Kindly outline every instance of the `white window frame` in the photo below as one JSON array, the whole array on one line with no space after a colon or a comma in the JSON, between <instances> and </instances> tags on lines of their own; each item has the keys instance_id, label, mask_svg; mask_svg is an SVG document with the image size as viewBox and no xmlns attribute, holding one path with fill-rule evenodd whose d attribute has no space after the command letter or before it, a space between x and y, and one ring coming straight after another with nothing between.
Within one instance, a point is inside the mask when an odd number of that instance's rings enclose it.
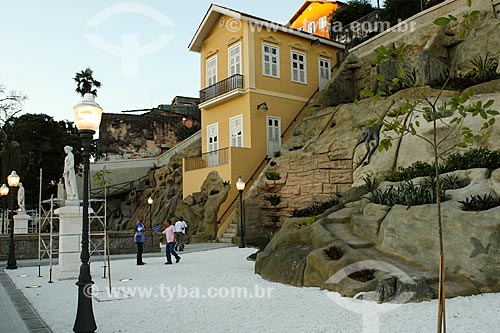
<instances>
[{"instance_id":1,"label":"white window frame","mask_svg":"<svg viewBox=\"0 0 500 333\"><path fill-rule=\"evenodd\" d=\"M327 25L327 20L326 16L323 16L318 19L318 29L324 29Z\"/></svg>"},{"instance_id":2,"label":"white window frame","mask_svg":"<svg viewBox=\"0 0 500 333\"><path fill-rule=\"evenodd\" d=\"M277 45L270 44L266 43L262 43L262 74L263 76L267 76L275 78L280 78L280 47ZM276 57L276 59L277 75L273 75L272 72L272 61L269 62L270 66L269 67L270 71L268 75L265 70L265 66L266 64L265 57L267 54L270 58L275 57ZM275 48L276 50L276 56L271 53L269 53L265 52L265 47Z\"/></svg>"},{"instance_id":3,"label":"white window frame","mask_svg":"<svg viewBox=\"0 0 500 333\"><path fill-rule=\"evenodd\" d=\"M207 155L206 159L207 167L219 166L219 129L218 122L206 126L207 128L207 151L206 155ZM210 129L213 128L215 133L216 133L215 137L218 139L212 143L210 143Z\"/></svg>"},{"instance_id":4,"label":"white window frame","mask_svg":"<svg viewBox=\"0 0 500 333\"><path fill-rule=\"evenodd\" d=\"M322 56L319 56L318 59L318 68L319 74L318 72L319 78L319 82L320 88L321 90L322 79L321 74L322 76L322 68L321 63L322 61L328 63L328 69L327 74L328 72L327 78L325 78L325 82L328 82L331 78L331 63L332 63L330 58Z\"/></svg>"},{"instance_id":5,"label":"white window frame","mask_svg":"<svg viewBox=\"0 0 500 333\"><path fill-rule=\"evenodd\" d=\"M218 72L218 66L217 55L214 55L206 60L206 87L208 87L218 82L217 74ZM215 63L215 80L213 83L209 83L209 62L211 62L214 61Z\"/></svg>"},{"instance_id":6,"label":"white window frame","mask_svg":"<svg viewBox=\"0 0 500 333\"><path fill-rule=\"evenodd\" d=\"M228 48L228 77L229 77L236 74L242 74L242 55L241 42L240 42L233 45ZM236 56L231 57L231 51L237 48L238 48L239 51L237 55L238 58L239 56L239 60L238 63L235 59L235 64L233 65L231 63L232 58L236 57ZM234 73L232 73L232 67L234 66L235 68ZM239 65L239 71L237 66L237 65Z\"/></svg>"},{"instance_id":7,"label":"white window frame","mask_svg":"<svg viewBox=\"0 0 500 333\"><path fill-rule=\"evenodd\" d=\"M291 50L290 56L291 64L291 81L294 82L303 84L307 84L307 59L306 54L307 53L294 50ZM304 81L300 81L300 77L301 69L300 70L298 66L297 68L298 80L294 80L294 63L297 63L299 67L301 63L303 66ZM298 55L299 56L303 56L303 62L298 61L293 59L294 54Z\"/></svg>"},{"instance_id":8,"label":"white window frame","mask_svg":"<svg viewBox=\"0 0 500 333\"><path fill-rule=\"evenodd\" d=\"M314 34L316 31L316 26L315 21L314 21L307 23L307 31L310 33Z\"/></svg>"},{"instance_id":9,"label":"white window frame","mask_svg":"<svg viewBox=\"0 0 500 333\"><path fill-rule=\"evenodd\" d=\"M230 146L233 147L244 147L244 131L243 120L243 116L242 114L229 118L229 138ZM240 120L241 128L241 134L233 137L232 132L233 134L233 127L234 123L232 122L239 120ZM241 138L241 145L237 145L238 138ZM233 142L233 139L235 139L235 142Z\"/></svg>"}]
</instances>

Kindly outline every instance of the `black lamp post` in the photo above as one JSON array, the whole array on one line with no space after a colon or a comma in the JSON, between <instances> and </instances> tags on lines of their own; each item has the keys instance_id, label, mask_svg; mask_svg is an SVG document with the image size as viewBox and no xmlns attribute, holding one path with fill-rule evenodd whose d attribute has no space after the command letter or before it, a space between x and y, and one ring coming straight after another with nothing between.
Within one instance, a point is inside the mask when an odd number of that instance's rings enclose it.
<instances>
[{"instance_id":1,"label":"black lamp post","mask_svg":"<svg viewBox=\"0 0 500 333\"><path fill-rule=\"evenodd\" d=\"M240 207L240 231L239 244L239 248L245 248L245 232L244 223L243 204L243 200L242 195L243 191L245 188L245 183L240 176L238 180L236 183L237 190L239 191Z\"/></svg>"},{"instance_id":2,"label":"black lamp post","mask_svg":"<svg viewBox=\"0 0 500 333\"><path fill-rule=\"evenodd\" d=\"M75 123L82 141L82 147L83 151L82 155L84 163L83 176L83 211L81 253L80 257L81 263L77 285L78 287L78 298L77 313L73 329L74 332L94 332L97 328L93 312L92 301L91 287L93 283L91 275L89 262L90 258L89 247L89 218L88 214L89 204L89 164L90 148L94 134L99 127L102 113L102 109L94 100L95 96L90 93L85 93L83 101L74 106L74 113Z\"/></svg>"},{"instance_id":3,"label":"black lamp post","mask_svg":"<svg viewBox=\"0 0 500 333\"><path fill-rule=\"evenodd\" d=\"M0 195L2 198L2 221L1 234L4 234L5 232L5 205L6 207L5 203L9 192L9 188L6 184L2 184L2 185L0 188Z\"/></svg>"},{"instance_id":4,"label":"black lamp post","mask_svg":"<svg viewBox=\"0 0 500 333\"><path fill-rule=\"evenodd\" d=\"M154 201L152 197L150 196L147 201L149 206L149 212L150 226L151 231L152 229L152 206ZM153 232L151 235L151 244L152 248L154 246L153 237Z\"/></svg>"},{"instance_id":5,"label":"black lamp post","mask_svg":"<svg viewBox=\"0 0 500 333\"><path fill-rule=\"evenodd\" d=\"M8 184L11 190L11 199L10 220L9 224L10 228L10 233L9 242L8 249L9 247L8 255L8 259L6 269L17 269L17 264L15 254L14 230L14 200L16 189L19 184L20 178L17 174L16 171L12 171L8 177Z\"/></svg>"}]
</instances>

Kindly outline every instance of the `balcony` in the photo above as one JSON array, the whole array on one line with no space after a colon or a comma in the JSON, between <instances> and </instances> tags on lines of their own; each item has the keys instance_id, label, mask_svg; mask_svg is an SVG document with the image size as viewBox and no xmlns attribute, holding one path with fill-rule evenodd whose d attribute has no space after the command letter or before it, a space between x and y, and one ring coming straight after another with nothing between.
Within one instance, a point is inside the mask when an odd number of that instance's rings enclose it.
<instances>
[{"instance_id":1,"label":"balcony","mask_svg":"<svg viewBox=\"0 0 500 333\"><path fill-rule=\"evenodd\" d=\"M198 156L190 157L185 158L185 171L191 171L204 168L211 167L216 167L222 165L228 164L229 160L229 148L225 148L203 154Z\"/></svg>"},{"instance_id":2,"label":"balcony","mask_svg":"<svg viewBox=\"0 0 500 333\"><path fill-rule=\"evenodd\" d=\"M208 108L216 105L222 102L236 97L244 93L243 88L243 75L239 74L234 75L216 83L200 91L200 100L201 102L199 106L201 108Z\"/></svg>"}]
</instances>

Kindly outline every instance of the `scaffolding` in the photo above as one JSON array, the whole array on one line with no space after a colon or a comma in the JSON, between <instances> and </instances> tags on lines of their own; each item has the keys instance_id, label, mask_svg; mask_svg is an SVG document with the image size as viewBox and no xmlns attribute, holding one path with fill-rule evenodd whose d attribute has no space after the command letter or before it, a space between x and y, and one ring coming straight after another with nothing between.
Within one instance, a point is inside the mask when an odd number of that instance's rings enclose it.
<instances>
[{"instance_id":1,"label":"scaffolding","mask_svg":"<svg viewBox=\"0 0 500 333\"><path fill-rule=\"evenodd\" d=\"M38 238L39 268L39 277L41 277L41 265L43 259L49 259L49 282L52 282L52 270L54 257L59 256L59 248L54 243L54 232L59 229L59 216L54 214L54 210L60 207L64 206L64 200L60 199L54 199L53 194L49 200L40 201L39 209ZM89 199L89 208L93 208L89 212L89 249L91 260L93 255L99 257L103 263L103 278L106 278L107 259L106 258L107 240L106 196L102 199ZM78 236L81 244L81 233L73 235L65 235L68 236Z\"/></svg>"}]
</instances>

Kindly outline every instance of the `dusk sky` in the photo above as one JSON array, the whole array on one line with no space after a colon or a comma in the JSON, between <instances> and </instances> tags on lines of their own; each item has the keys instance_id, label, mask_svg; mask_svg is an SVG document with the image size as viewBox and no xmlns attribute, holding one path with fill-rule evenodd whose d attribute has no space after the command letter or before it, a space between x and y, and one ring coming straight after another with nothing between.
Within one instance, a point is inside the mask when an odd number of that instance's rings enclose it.
<instances>
[{"instance_id":1,"label":"dusk sky","mask_svg":"<svg viewBox=\"0 0 500 333\"><path fill-rule=\"evenodd\" d=\"M2 45L0 56L0 82L10 90L19 90L29 96L22 113L43 113L51 115L56 119L73 120L72 107L82 99L75 93L74 74L88 66L94 70L95 76L103 85L99 92L97 101L106 112L116 113L124 110L150 108L162 104L168 104L176 95L197 96L200 88L199 54L188 51L187 47L199 24L212 1L201 0L124 2L120 1L90 1L80 2L58 0L54 1L3 1L0 17L0 30ZM220 0L218 4L282 23L287 21L301 4L303 0L274 1L258 0L239 1L235 0ZM122 64L124 51L114 55L111 49L95 42L89 36L97 36L103 41L118 48L125 44L133 45L134 35L140 48L151 44L157 49L148 54L131 59L131 64L137 65L135 70L130 64ZM97 24L93 23L94 17L98 20ZM121 43L128 38L129 42Z\"/></svg>"},{"instance_id":2,"label":"dusk sky","mask_svg":"<svg viewBox=\"0 0 500 333\"><path fill-rule=\"evenodd\" d=\"M103 108L105 112L116 113L126 110L149 108L162 104L168 104L177 95L197 97L200 86L199 54L188 51L187 47L198 26L213 0L153 1L128 2L107 0L93 0L82 2L57 0L45 1L3 1L0 12L0 34L2 46L0 53L0 82L10 90L20 91L28 96L22 113L43 113L51 115L57 120L73 120L72 107L82 99L74 92L75 85L72 79L75 73L88 67L94 69L94 77L103 84L99 92L97 101ZM304 0L217 0L218 4L284 24L302 4ZM133 49L148 53L134 56ZM131 55L128 59L123 55Z\"/></svg>"}]
</instances>

